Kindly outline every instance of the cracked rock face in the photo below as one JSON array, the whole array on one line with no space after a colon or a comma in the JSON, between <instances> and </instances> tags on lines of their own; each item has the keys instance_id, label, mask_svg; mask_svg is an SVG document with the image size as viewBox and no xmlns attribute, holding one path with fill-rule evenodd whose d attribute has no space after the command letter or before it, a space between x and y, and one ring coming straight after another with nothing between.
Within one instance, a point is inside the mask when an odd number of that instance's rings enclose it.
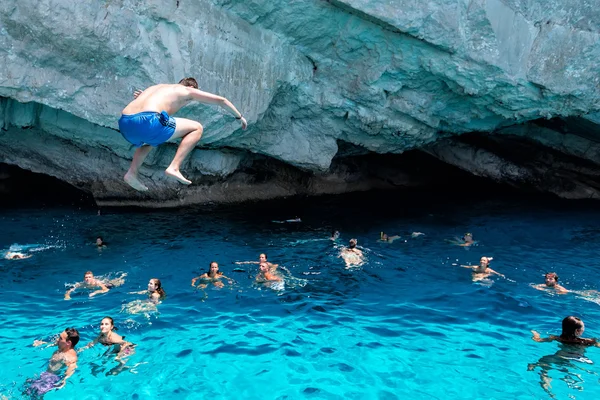
<instances>
[{"instance_id":1,"label":"cracked rock face","mask_svg":"<svg viewBox=\"0 0 600 400\"><path fill-rule=\"evenodd\" d=\"M238 201L296 194L337 193L390 185L390 179L363 171L348 172L354 158L369 154L399 154L417 149L476 175L573 198L597 198L600 130L600 8L585 0L433 0L425 3L415 0L247 1L229 0L167 1L119 0L87 5L57 0L5 0L0 6L0 162L53 176L91 193L100 204L137 204L156 207L198 203ZM121 181L134 151L117 131L117 119L135 90L157 83L176 82L184 76L196 76L201 89L227 97L248 119L249 129L242 132L238 122L218 108L197 104L186 107L177 116L195 119L204 125L204 137L181 169L195 184L186 188L166 179L163 172L176 151L176 144L167 144L153 150L141 171L141 178L152 190L141 195ZM409 178L391 180L398 185L415 183Z\"/></svg>"}]
</instances>

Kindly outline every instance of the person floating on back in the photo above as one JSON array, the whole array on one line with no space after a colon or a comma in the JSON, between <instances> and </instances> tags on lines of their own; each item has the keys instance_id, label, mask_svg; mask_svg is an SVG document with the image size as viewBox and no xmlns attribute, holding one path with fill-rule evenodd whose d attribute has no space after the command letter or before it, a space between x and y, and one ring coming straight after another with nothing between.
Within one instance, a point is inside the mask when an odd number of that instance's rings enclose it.
<instances>
[{"instance_id":1,"label":"person floating on back","mask_svg":"<svg viewBox=\"0 0 600 400\"><path fill-rule=\"evenodd\" d=\"M181 183L188 185L192 182L185 178L179 170L182 162L200 140L203 132L203 127L199 122L183 118L169 116L192 101L196 101L207 104L215 104L231 112L241 123L243 130L248 126L246 120L230 101L223 97L198 90L198 84L194 78L184 78L177 84L161 84L152 86L141 92L137 90L134 94L135 99L124 108L119 123L120 132L127 141L137 147L130 167L124 178L125 182L138 191L145 191L149 189L139 181L139 169L152 147L177 139L182 138L181 142L175 156L165 172L167 176L177 179Z\"/></svg>"}]
</instances>

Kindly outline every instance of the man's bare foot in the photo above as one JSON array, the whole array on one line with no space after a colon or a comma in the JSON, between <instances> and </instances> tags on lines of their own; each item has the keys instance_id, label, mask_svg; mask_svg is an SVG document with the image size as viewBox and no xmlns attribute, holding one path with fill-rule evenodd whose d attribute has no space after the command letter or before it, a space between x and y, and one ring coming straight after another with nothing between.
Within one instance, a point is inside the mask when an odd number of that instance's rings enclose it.
<instances>
[{"instance_id":1,"label":"man's bare foot","mask_svg":"<svg viewBox=\"0 0 600 400\"><path fill-rule=\"evenodd\" d=\"M165 170L165 174L176 179L180 182L189 186L192 182L184 177L180 172L179 170L175 170L174 168L170 167Z\"/></svg>"},{"instance_id":2,"label":"man's bare foot","mask_svg":"<svg viewBox=\"0 0 600 400\"><path fill-rule=\"evenodd\" d=\"M148 187L147 187L141 183L137 177L133 174L129 172L127 172L127 173L124 177L124 181L136 190L141 191L143 192L148 191Z\"/></svg>"}]
</instances>

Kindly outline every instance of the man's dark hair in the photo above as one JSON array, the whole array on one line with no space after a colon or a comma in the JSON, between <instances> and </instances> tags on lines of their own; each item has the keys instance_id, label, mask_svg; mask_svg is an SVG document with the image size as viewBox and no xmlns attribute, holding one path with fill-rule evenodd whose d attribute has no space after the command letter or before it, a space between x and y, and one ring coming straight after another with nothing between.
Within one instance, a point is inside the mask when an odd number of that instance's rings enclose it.
<instances>
[{"instance_id":1,"label":"man's dark hair","mask_svg":"<svg viewBox=\"0 0 600 400\"><path fill-rule=\"evenodd\" d=\"M187 87L192 87L198 89L198 84L194 77L189 77L181 80L179 83L180 84Z\"/></svg>"},{"instance_id":2,"label":"man's dark hair","mask_svg":"<svg viewBox=\"0 0 600 400\"><path fill-rule=\"evenodd\" d=\"M66 328L65 331L67 335L67 341L68 341L72 342L71 343L73 349L79 341L80 337L79 336L79 332L74 328Z\"/></svg>"}]
</instances>

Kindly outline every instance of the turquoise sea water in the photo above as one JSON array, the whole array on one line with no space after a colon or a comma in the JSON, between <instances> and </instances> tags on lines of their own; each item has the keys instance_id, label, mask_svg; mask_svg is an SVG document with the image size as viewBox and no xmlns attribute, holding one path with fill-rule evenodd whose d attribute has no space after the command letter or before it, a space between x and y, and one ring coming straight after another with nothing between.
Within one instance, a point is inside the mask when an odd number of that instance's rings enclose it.
<instances>
[{"instance_id":1,"label":"turquoise sea water","mask_svg":"<svg viewBox=\"0 0 600 400\"><path fill-rule=\"evenodd\" d=\"M556 271L567 289L600 290L598 209L596 203L566 202L544 199L458 199L450 204L439 196L409 200L378 194L309 200L302 199L215 209L158 211L106 210L99 217L94 209L59 208L13 208L0 211L0 251L29 244L30 259L14 261L0 260L0 311L3 316L0 347L5 365L0 370L0 396L22 398L26 380L43 372L54 349L31 347L34 339L49 339L69 325L78 328L82 337L79 348L97 336L101 317L112 316L121 335L138 346L124 369L99 345L79 355L78 369L63 390L47 393L45 399L186 399L209 398L278 399L316 398L331 399L542 399L551 397L541 386L540 365L529 371L528 364L543 363L552 382L550 391L556 398L600 399L600 348L589 348L579 355L556 344L532 342L530 328L544 335L560 333L560 321L569 314L581 317L586 323L585 337L600 337L600 301L572 294L558 296L531 289L530 283L542 283L544 271ZM235 261L256 260L261 252L291 272L283 292L252 284L257 265L244 265L245 272L235 272ZM80 280L88 269L99 275L127 272L126 284L90 299L85 291L73 294L71 301L62 300L67 285ZM149 278L160 278L168 295L156 313L130 315L122 307L144 297L126 293L145 289ZM206 270L210 261L217 260L223 272L236 283L203 291L190 287L190 279ZM454 264L475 264L482 255L495 257L490 267L507 276L486 284L472 283L470 271ZM339 256L339 246L356 237L368 260L361 268L348 271ZM469 248L455 247L444 240L472 231L479 245ZM378 242L380 231L403 236L392 244ZM100 252L93 244L97 235L103 236L109 247ZM300 224L275 224L270 221L301 217ZM342 231L337 243L327 240L332 228ZM408 235L415 230L426 234L415 239Z\"/></svg>"}]
</instances>

